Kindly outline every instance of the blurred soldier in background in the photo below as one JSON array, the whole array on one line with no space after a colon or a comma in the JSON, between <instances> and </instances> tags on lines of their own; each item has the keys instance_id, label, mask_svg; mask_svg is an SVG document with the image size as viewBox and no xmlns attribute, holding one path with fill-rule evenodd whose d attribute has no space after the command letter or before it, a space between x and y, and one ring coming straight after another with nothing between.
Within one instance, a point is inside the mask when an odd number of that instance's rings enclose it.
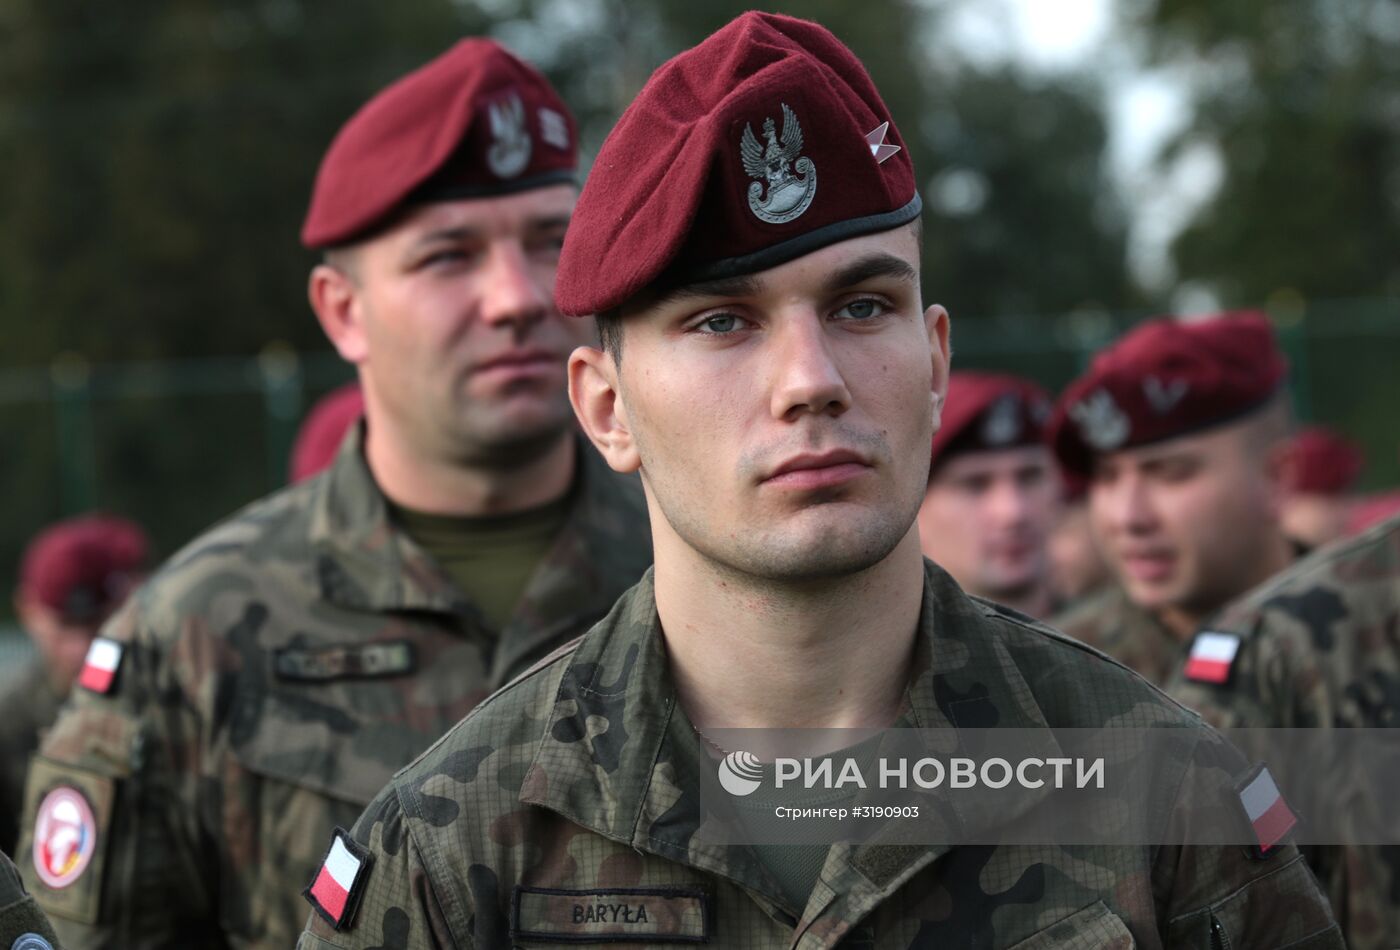
<instances>
[{"instance_id":1,"label":"blurred soldier in background","mask_svg":"<svg viewBox=\"0 0 1400 950\"><path fill-rule=\"evenodd\" d=\"M1065 484L1064 496L1048 542L1052 590L1059 603L1067 605L1088 596L1111 581L1111 576L1094 536L1090 522L1085 488L1081 480L1061 479Z\"/></svg>"},{"instance_id":2,"label":"blurred soldier in background","mask_svg":"<svg viewBox=\"0 0 1400 950\"><path fill-rule=\"evenodd\" d=\"M1192 635L1205 617L1289 564L1296 553L1278 525L1283 442L1290 426L1285 363L1266 317L1247 312L1188 322L1165 317L1145 323L1095 357L1089 372L1069 385L1056 407L1049 438L1069 477L1087 478L1091 528L1115 578L1115 585L1058 616L1053 625L1117 658L1160 686L1183 661Z\"/></svg>"},{"instance_id":3,"label":"blurred soldier in background","mask_svg":"<svg viewBox=\"0 0 1400 950\"><path fill-rule=\"evenodd\" d=\"M121 605L147 568L148 544L145 534L133 521L92 513L47 526L31 540L24 554L14 604L17 617L33 643L36 655L21 671L6 679L0 701L0 851L15 853L29 757L38 748L40 736L56 719L61 704L83 668L83 661L100 626Z\"/></svg>"},{"instance_id":4,"label":"blurred soldier in background","mask_svg":"<svg viewBox=\"0 0 1400 950\"><path fill-rule=\"evenodd\" d=\"M952 372L940 428L933 438L928 488L917 518L922 552L950 573L965 590L1042 619L1054 611L1055 598L1050 586L1047 540L1059 506L1060 478L1053 456L1042 439L1051 404L1048 395L1035 384L1015 377L974 372Z\"/></svg>"},{"instance_id":5,"label":"blurred soldier in background","mask_svg":"<svg viewBox=\"0 0 1400 950\"><path fill-rule=\"evenodd\" d=\"M305 416L294 441L289 468L289 482L296 483L316 475L331 465L348 431L362 419L364 414L364 399L360 384L356 381L337 388L321 397Z\"/></svg>"},{"instance_id":6,"label":"blurred soldier in background","mask_svg":"<svg viewBox=\"0 0 1400 950\"><path fill-rule=\"evenodd\" d=\"M176 554L103 632L109 676L79 693L53 730L30 776L26 814L30 887L69 947L290 947L306 918L300 893L312 879L332 827L350 823L387 779L505 681L600 619L650 562L648 527L639 485L612 472L578 434L566 394L565 360L575 346L595 339L593 321L565 321L551 303L558 256L577 194L575 122L543 76L492 41L469 39L377 95L342 128L322 163L301 238L325 257L310 275L310 304L341 356L358 368L366 419L351 428L329 469L249 507Z\"/></svg>"},{"instance_id":7,"label":"blurred soldier in background","mask_svg":"<svg viewBox=\"0 0 1400 950\"><path fill-rule=\"evenodd\" d=\"M1167 685L1168 692L1218 726L1259 729L1400 728L1400 518L1395 518L1358 537L1324 548L1223 610L1198 637L1192 655L1210 651L1219 661L1186 665ZM1400 846L1307 848L1309 858L1353 950L1393 950L1400 945ZM1397 790L1349 776L1344 769L1328 771L1322 779L1334 793L1330 817L1344 822L1385 813L1380 803L1388 800L1390 815ZM1367 828L1354 827L1352 841L1366 840Z\"/></svg>"},{"instance_id":8,"label":"blurred soldier in background","mask_svg":"<svg viewBox=\"0 0 1400 950\"><path fill-rule=\"evenodd\" d=\"M1307 548L1318 547L1344 535L1355 500L1354 488L1364 466L1364 456L1358 446L1334 432L1321 426L1310 426L1300 430L1289 440L1284 458L1281 524L1287 537Z\"/></svg>"}]
</instances>

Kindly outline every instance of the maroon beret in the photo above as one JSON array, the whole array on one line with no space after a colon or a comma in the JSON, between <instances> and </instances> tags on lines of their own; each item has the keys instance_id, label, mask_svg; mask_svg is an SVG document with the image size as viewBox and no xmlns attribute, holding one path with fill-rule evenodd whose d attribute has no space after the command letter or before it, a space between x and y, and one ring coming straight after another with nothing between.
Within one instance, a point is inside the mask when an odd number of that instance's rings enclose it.
<instances>
[{"instance_id":1,"label":"maroon beret","mask_svg":"<svg viewBox=\"0 0 1400 950\"><path fill-rule=\"evenodd\" d=\"M1284 468L1284 484L1290 491L1309 494L1340 495L1352 489L1364 466L1364 455L1358 446L1327 428L1314 426L1302 429L1293 436L1287 447Z\"/></svg>"},{"instance_id":2,"label":"maroon beret","mask_svg":"<svg viewBox=\"0 0 1400 950\"><path fill-rule=\"evenodd\" d=\"M780 15L750 12L657 69L607 138L585 184L566 237L554 292L561 313L579 316L615 309L644 288L756 273L842 240L897 227L918 217L921 207L909 154L866 70L850 50L821 25Z\"/></svg>"},{"instance_id":3,"label":"maroon beret","mask_svg":"<svg viewBox=\"0 0 1400 950\"><path fill-rule=\"evenodd\" d=\"M144 570L149 546L144 532L132 521L104 515L87 515L60 522L45 529L33 538L24 553L20 575L20 594L38 601L60 612L70 622L88 622L99 620L126 597Z\"/></svg>"},{"instance_id":4,"label":"maroon beret","mask_svg":"<svg viewBox=\"0 0 1400 950\"><path fill-rule=\"evenodd\" d=\"M1266 404L1281 387L1288 370L1266 315L1256 312L1234 312L1188 322L1167 316L1144 323L1095 357L1088 372L1067 386L1053 412L1047 435L1064 469L1076 475L1089 475L1095 455L1165 440L1238 419Z\"/></svg>"},{"instance_id":5,"label":"maroon beret","mask_svg":"<svg viewBox=\"0 0 1400 950\"><path fill-rule=\"evenodd\" d=\"M364 397L358 382L352 382L336 389L323 396L308 412L296 436L291 455L290 477L292 482L298 482L316 475L331 464L349 429L362 417L364 410Z\"/></svg>"},{"instance_id":6,"label":"maroon beret","mask_svg":"<svg viewBox=\"0 0 1400 950\"><path fill-rule=\"evenodd\" d=\"M367 235L404 205L417 202L498 195L574 180L577 161L575 120L543 75L490 39L464 39L442 55L379 92L341 128L322 161L301 235L302 243L311 249L339 245Z\"/></svg>"},{"instance_id":7,"label":"maroon beret","mask_svg":"<svg viewBox=\"0 0 1400 950\"><path fill-rule=\"evenodd\" d=\"M939 429L932 440L931 473L942 462L961 452L1003 449L1041 443L1051 407L1047 393L1034 383L1014 376L964 371L951 373Z\"/></svg>"}]
</instances>

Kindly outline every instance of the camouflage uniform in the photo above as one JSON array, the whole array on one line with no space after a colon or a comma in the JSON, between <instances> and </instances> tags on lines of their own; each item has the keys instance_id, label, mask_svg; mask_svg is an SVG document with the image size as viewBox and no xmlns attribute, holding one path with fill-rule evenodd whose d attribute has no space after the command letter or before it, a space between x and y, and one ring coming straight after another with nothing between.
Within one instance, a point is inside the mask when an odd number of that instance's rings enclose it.
<instances>
[{"instance_id":1,"label":"camouflage uniform","mask_svg":"<svg viewBox=\"0 0 1400 950\"><path fill-rule=\"evenodd\" d=\"M0 851L0 946L9 950L48 950L60 946L50 924L31 897L26 894L17 870L5 854Z\"/></svg>"},{"instance_id":2,"label":"camouflage uniform","mask_svg":"<svg viewBox=\"0 0 1400 950\"><path fill-rule=\"evenodd\" d=\"M747 848L697 845L692 840L700 815L694 768L712 766L676 704L649 573L592 632L501 691L392 782L352 829L369 862L359 890L358 913L339 932L313 914L300 948L490 948L607 941L600 926L569 906L631 900L630 923L612 924L611 934L649 943L706 941L727 948L909 947L1049 948L1094 947L1342 947L1334 922L1295 846L1284 845L1268 861L1251 860L1243 847L1084 848L834 845L806 907L791 906ZM1035 728L1161 723L1188 726L1190 751L1162 765L1159 787L1217 789L1226 775L1203 752L1239 758L1212 731L1126 670L1026 617L964 594L941 568L925 561L924 596L912 675L900 724L921 727L984 726Z\"/></svg>"},{"instance_id":3,"label":"camouflage uniform","mask_svg":"<svg viewBox=\"0 0 1400 950\"><path fill-rule=\"evenodd\" d=\"M1192 681L1179 674L1168 686L1169 693L1221 727L1322 729L1400 726L1400 521L1397 517L1350 541L1324 548L1230 606L1208 624L1208 629L1241 637L1227 683L1216 685ZM1400 847L1317 848L1308 854L1354 950L1400 948ZM1377 793L1394 795L1396 790L1367 788L1330 773L1327 778L1348 798L1344 808L1364 808L1363 797Z\"/></svg>"},{"instance_id":4,"label":"camouflage uniform","mask_svg":"<svg viewBox=\"0 0 1400 950\"><path fill-rule=\"evenodd\" d=\"M597 621L650 563L649 530L639 484L616 475L581 440L573 508L554 549L538 567L508 628L493 631L420 548L394 526L362 455L360 429L348 437L330 471L252 505L175 555L103 631L126 648L109 696L79 689L35 759L28 786L26 839L32 838L35 811L46 792L62 784L82 791L97 817L98 851L82 877L60 891L41 884L28 860L24 872L69 947L289 947L306 917L300 894L318 865L329 829L353 820L393 774L509 678Z\"/></svg>"},{"instance_id":5,"label":"camouflage uniform","mask_svg":"<svg viewBox=\"0 0 1400 950\"><path fill-rule=\"evenodd\" d=\"M38 748L40 732L50 727L57 717L62 699L53 689L46 667L37 656L11 678L6 679L0 699L0 851L15 853L19 829L18 824L23 805L26 772L30 756Z\"/></svg>"},{"instance_id":6,"label":"camouflage uniform","mask_svg":"<svg viewBox=\"0 0 1400 950\"><path fill-rule=\"evenodd\" d=\"M1052 626L1078 640L1102 651L1132 669L1157 686L1164 684L1185 660L1187 645L1158 619L1132 602L1120 585L1110 584L1073 604L1050 621Z\"/></svg>"}]
</instances>

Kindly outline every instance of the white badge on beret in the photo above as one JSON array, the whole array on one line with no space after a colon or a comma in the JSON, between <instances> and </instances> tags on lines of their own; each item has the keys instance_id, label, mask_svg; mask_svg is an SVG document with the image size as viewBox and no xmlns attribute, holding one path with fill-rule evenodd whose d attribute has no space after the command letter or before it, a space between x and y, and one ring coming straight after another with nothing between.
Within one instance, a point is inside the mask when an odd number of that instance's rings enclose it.
<instances>
[{"instance_id":1,"label":"white badge on beret","mask_svg":"<svg viewBox=\"0 0 1400 950\"><path fill-rule=\"evenodd\" d=\"M1119 408L1110 393L1103 389L1098 389L1070 408L1069 413L1078 425L1084 441L1097 451L1111 451L1126 443L1131 431L1130 420Z\"/></svg>"},{"instance_id":2,"label":"white badge on beret","mask_svg":"<svg viewBox=\"0 0 1400 950\"><path fill-rule=\"evenodd\" d=\"M1159 415L1167 415L1189 391L1190 385L1188 380L1180 378L1173 380L1169 386L1156 376L1147 376L1143 382L1143 391L1148 402Z\"/></svg>"},{"instance_id":3,"label":"white badge on beret","mask_svg":"<svg viewBox=\"0 0 1400 950\"><path fill-rule=\"evenodd\" d=\"M486 155L487 164L493 174L502 179L514 178L524 171L530 160L532 143L526 124L525 107L518 95L513 94L505 99L489 104L488 111L492 140Z\"/></svg>"},{"instance_id":4,"label":"white badge on beret","mask_svg":"<svg viewBox=\"0 0 1400 950\"><path fill-rule=\"evenodd\" d=\"M1022 423L1019 399L1014 395L1008 394L998 398L986 411L981 430L982 443L991 446L1004 446L1015 442L1022 435Z\"/></svg>"},{"instance_id":5,"label":"white badge on beret","mask_svg":"<svg viewBox=\"0 0 1400 950\"><path fill-rule=\"evenodd\" d=\"M777 135L775 121L770 117L764 118L763 129L766 145L760 145L750 125L746 123L740 145L742 163L746 173L758 181L749 185L748 196L749 207L758 218L772 224L783 224L796 219L806 211L814 198L817 182L815 165L810 158L800 156L804 144L802 128L794 112L786 103L782 103L783 125L781 144Z\"/></svg>"}]
</instances>

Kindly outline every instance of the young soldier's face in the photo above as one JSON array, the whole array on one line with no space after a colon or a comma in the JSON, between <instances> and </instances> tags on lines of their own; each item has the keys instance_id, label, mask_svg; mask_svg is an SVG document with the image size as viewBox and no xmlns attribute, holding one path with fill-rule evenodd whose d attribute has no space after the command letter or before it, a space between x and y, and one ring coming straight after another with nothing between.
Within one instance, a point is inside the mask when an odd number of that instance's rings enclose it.
<instances>
[{"instance_id":1,"label":"young soldier's face","mask_svg":"<svg viewBox=\"0 0 1400 950\"><path fill-rule=\"evenodd\" d=\"M594 336L593 321L564 318L554 309L553 290L560 248L577 195L573 185L561 185L500 197L430 203L413 210L388 230L351 250L348 266L349 334L335 340L343 355L360 367L375 424L392 424L397 431L395 440L436 458L489 463L557 439L571 424L565 373L568 353Z\"/></svg>"},{"instance_id":2,"label":"young soldier's face","mask_svg":"<svg viewBox=\"0 0 1400 950\"><path fill-rule=\"evenodd\" d=\"M838 243L749 277L699 284L625 311L620 363L593 350L577 351L571 363L571 391L580 419L615 469L640 469L648 495L659 559L668 546L683 545L715 565L765 579L804 580L852 573L881 561L909 534L926 483L929 445L935 426L934 395L946 389L947 317L941 307L921 307L917 239L909 227Z\"/></svg>"},{"instance_id":3,"label":"young soldier's face","mask_svg":"<svg viewBox=\"0 0 1400 950\"><path fill-rule=\"evenodd\" d=\"M1261 564L1267 563L1276 515L1272 485L1254 439L1248 437L1246 424L1237 424L1199 435L1183 436L1162 443L1108 454L1097 461L1088 496L1091 524L1107 561L1132 600L1148 610L1177 607L1198 612L1213 611L1257 582Z\"/></svg>"},{"instance_id":4,"label":"young soldier's face","mask_svg":"<svg viewBox=\"0 0 1400 950\"><path fill-rule=\"evenodd\" d=\"M923 552L946 569L964 587L983 596L1018 595L1045 583L1048 571L1047 541L1058 507L1059 481L1048 447L1036 446L958 453L942 463L931 477L918 517Z\"/></svg>"}]
</instances>

